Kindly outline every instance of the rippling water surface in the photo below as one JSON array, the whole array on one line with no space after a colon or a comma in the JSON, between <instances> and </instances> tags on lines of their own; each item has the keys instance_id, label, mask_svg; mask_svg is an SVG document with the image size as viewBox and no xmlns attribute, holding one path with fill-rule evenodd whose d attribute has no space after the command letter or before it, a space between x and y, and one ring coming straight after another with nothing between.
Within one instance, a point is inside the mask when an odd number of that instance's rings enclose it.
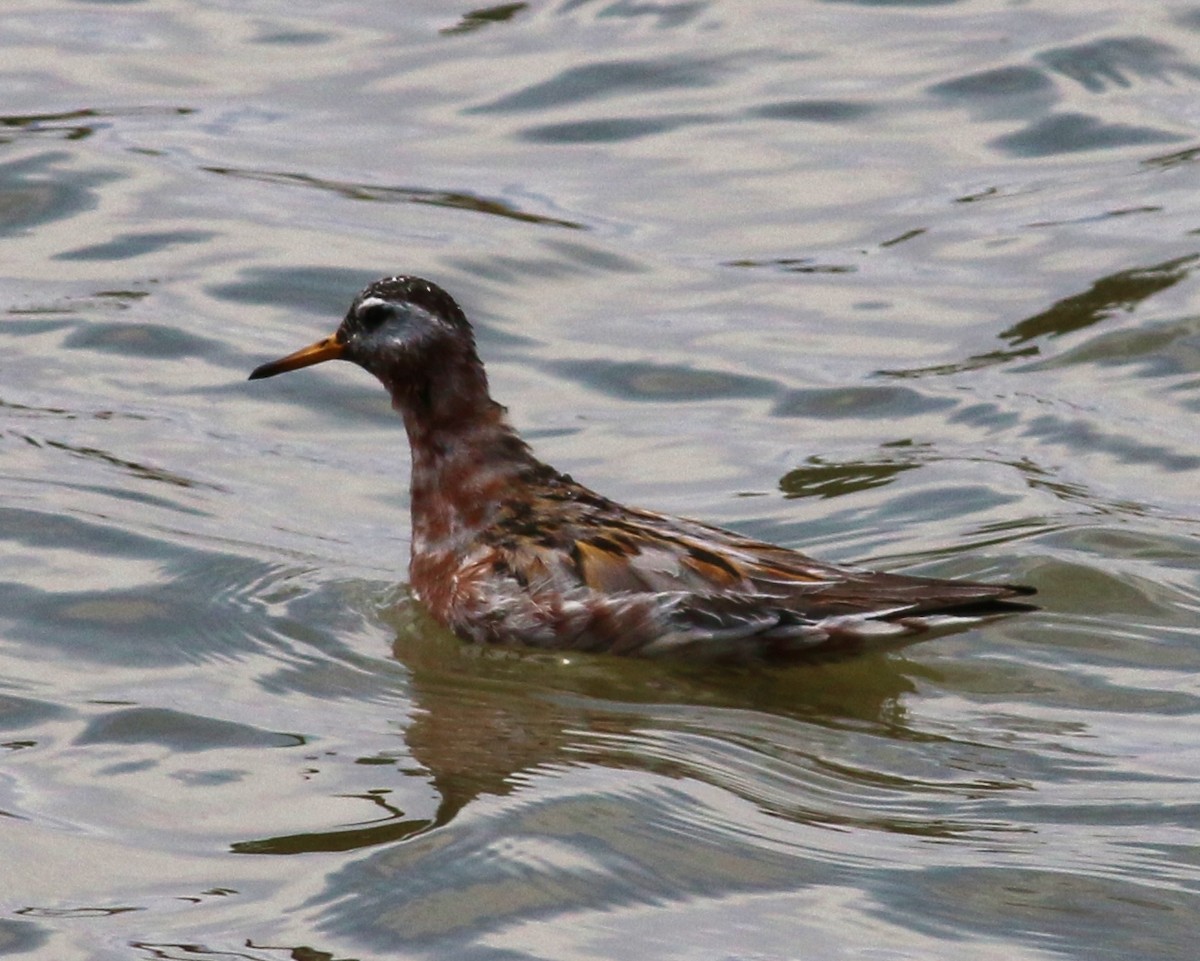
<instances>
[{"instance_id":1,"label":"rippling water surface","mask_svg":"<svg viewBox=\"0 0 1200 961\"><path fill-rule=\"evenodd\" d=\"M1200 910L1200 6L1128 0L737 2L324 3L51 2L7 3L1 40L0 235L0 955L46 959L473 959L1194 958ZM477 652L432 627L406 596L408 451L379 386L347 365L250 385L250 368L329 332L361 283L398 270L430 276L454 292L475 319L495 391L543 457L616 498L721 523L838 561L1036 584L1044 611L846 662L765 671Z\"/></svg>"}]
</instances>

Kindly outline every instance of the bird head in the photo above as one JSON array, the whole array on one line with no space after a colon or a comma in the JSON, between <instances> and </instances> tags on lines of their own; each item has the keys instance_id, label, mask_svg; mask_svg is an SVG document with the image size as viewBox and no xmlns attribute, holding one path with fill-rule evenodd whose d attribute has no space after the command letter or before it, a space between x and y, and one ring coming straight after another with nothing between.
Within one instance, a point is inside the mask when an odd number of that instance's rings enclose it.
<instances>
[{"instance_id":1,"label":"bird head","mask_svg":"<svg viewBox=\"0 0 1200 961\"><path fill-rule=\"evenodd\" d=\"M376 376L390 391L397 406L407 406L428 394L435 377L453 382L456 369L483 373L475 349L473 330L457 303L437 285L417 277L398 276L381 279L367 286L355 299L335 333L285 357L259 366L250 375L250 380L269 377L335 359L352 361Z\"/></svg>"}]
</instances>

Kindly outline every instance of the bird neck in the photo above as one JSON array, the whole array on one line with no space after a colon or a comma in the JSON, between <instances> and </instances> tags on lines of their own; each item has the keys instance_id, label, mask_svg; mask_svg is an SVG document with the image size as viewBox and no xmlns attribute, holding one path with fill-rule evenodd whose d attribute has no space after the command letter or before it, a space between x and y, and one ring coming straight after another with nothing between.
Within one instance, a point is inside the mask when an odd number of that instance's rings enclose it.
<instances>
[{"instance_id":1,"label":"bird neck","mask_svg":"<svg viewBox=\"0 0 1200 961\"><path fill-rule=\"evenodd\" d=\"M447 378L440 389L433 387L395 398L407 430L412 456L411 496L414 558L427 552L454 551L487 525L520 477L539 465L529 448L509 424L505 408L491 399L481 368L475 378Z\"/></svg>"}]
</instances>

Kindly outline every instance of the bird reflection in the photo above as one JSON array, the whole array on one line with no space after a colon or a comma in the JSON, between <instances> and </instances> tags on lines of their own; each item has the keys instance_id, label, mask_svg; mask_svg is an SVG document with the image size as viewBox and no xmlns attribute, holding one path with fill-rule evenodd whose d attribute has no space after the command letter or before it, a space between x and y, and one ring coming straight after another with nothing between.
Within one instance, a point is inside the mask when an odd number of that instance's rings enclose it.
<instances>
[{"instance_id":1,"label":"bird reflection","mask_svg":"<svg viewBox=\"0 0 1200 961\"><path fill-rule=\"evenodd\" d=\"M784 668L747 667L741 671L695 664L650 662L593 655L570 655L463 646L413 604L393 615L400 620L392 653L410 670L410 690L418 711L406 734L411 756L426 769L441 799L434 823L445 824L476 797L508 795L538 771L591 762L612 768L647 767L670 776L706 778L704 765L642 752L646 731L672 732L682 724L710 728L713 715L737 716L745 711L783 721L835 727L868 725L903 737L906 716L901 698L915 688L903 660L892 651Z\"/></svg>"}]
</instances>

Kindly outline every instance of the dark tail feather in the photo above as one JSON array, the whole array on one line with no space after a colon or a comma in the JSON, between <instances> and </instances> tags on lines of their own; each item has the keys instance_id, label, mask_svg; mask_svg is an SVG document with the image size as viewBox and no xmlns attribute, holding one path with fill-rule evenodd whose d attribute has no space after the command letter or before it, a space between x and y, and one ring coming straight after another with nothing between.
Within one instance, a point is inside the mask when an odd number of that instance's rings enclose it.
<instances>
[{"instance_id":1,"label":"dark tail feather","mask_svg":"<svg viewBox=\"0 0 1200 961\"><path fill-rule=\"evenodd\" d=\"M948 615L966 617L989 617L1038 610L1039 605L1010 599L1014 597L1030 596L1037 593L1036 589L1026 585L1003 584L995 586L996 596L959 600L932 601L928 604L912 608L881 619L886 620L900 620L917 615Z\"/></svg>"}]
</instances>

